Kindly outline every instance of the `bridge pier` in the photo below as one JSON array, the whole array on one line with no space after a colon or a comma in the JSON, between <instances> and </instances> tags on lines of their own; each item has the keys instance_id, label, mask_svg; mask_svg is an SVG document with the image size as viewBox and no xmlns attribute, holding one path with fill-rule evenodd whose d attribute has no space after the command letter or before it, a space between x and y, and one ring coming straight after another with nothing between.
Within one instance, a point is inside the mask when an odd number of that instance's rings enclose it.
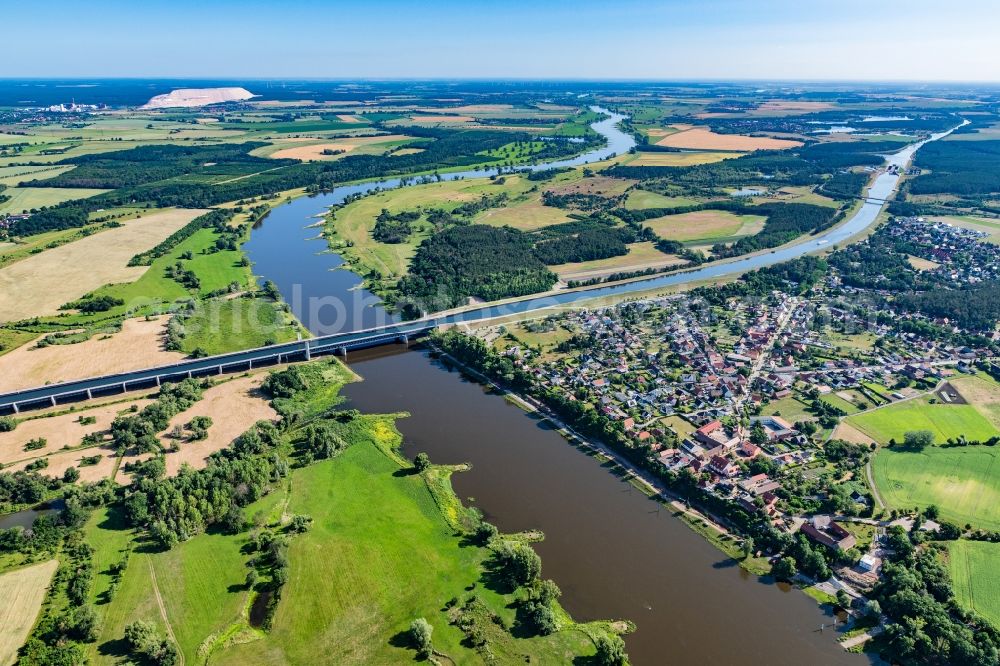
<instances>
[{"instance_id":1,"label":"bridge pier","mask_svg":"<svg viewBox=\"0 0 1000 666\"><path fill-rule=\"evenodd\" d=\"M57 406L56 396L51 396L50 400L53 407Z\"/></svg>"},{"instance_id":2,"label":"bridge pier","mask_svg":"<svg viewBox=\"0 0 1000 666\"><path fill-rule=\"evenodd\" d=\"M189 379L193 378L193 375L191 370L190 369L187 373L187 378Z\"/></svg>"},{"instance_id":3,"label":"bridge pier","mask_svg":"<svg viewBox=\"0 0 1000 666\"><path fill-rule=\"evenodd\" d=\"M310 344L308 340L305 343L305 357L306 361L312 361L312 353Z\"/></svg>"},{"instance_id":4,"label":"bridge pier","mask_svg":"<svg viewBox=\"0 0 1000 666\"><path fill-rule=\"evenodd\" d=\"M92 399L93 398L92 391L91 389L87 389L86 392L87 397L88 399Z\"/></svg>"},{"instance_id":5,"label":"bridge pier","mask_svg":"<svg viewBox=\"0 0 1000 666\"><path fill-rule=\"evenodd\" d=\"M18 404L16 403L12 403L12 406L15 414L19 414L20 410Z\"/></svg>"},{"instance_id":6,"label":"bridge pier","mask_svg":"<svg viewBox=\"0 0 1000 666\"><path fill-rule=\"evenodd\" d=\"M252 370L253 368L253 359L250 359L249 362L249 370Z\"/></svg>"},{"instance_id":7,"label":"bridge pier","mask_svg":"<svg viewBox=\"0 0 1000 666\"><path fill-rule=\"evenodd\" d=\"M127 392L127 382L122 382L121 387L123 392Z\"/></svg>"},{"instance_id":8,"label":"bridge pier","mask_svg":"<svg viewBox=\"0 0 1000 666\"><path fill-rule=\"evenodd\" d=\"M221 375L223 374L223 365L220 364L218 367L218 374Z\"/></svg>"},{"instance_id":9,"label":"bridge pier","mask_svg":"<svg viewBox=\"0 0 1000 666\"><path fill-rule=\"evenodd\" d=\"M159 375L158 374L155 378L156 383L157 387L160 387L161 385L161 379Z\"/></svg>"},{"instance_id":10,"label":"bridge pier","mask_svg":"<svg viewBox=\"0 0 1000 666\"><path fill-rule=\"evenodd\" d=\"M346 361L347 355L347 351L348 351L346 346L341 346L343 347L339 347L335 350L335 354L342 356Z\"/></svg>"}]
</instances>

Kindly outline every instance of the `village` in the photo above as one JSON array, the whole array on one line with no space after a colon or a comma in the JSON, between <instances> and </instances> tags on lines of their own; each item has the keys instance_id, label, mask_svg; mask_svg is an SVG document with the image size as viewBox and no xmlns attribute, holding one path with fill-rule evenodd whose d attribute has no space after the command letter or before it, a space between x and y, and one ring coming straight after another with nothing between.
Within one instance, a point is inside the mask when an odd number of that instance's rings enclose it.
<instances>
[{"instance_id":1,"label":"village","mask_svg":"<svg viewBox=\"0 0 1000 666\"><path fill-rule=\"evenodd\" d=\"M876 512L876 491L862 478L876 444L845 425L844 417L929 395L943 403L957 399L946 380L976 373L976 361L990 356L990 350L963 345L960 337L937 339L867 316L863 303L883 297L880 291L847 286L838 271L831 271L806 294L776 290L759 299L733 298L715 305L697 292L659 297L593 310L577 310L518 325L514 332L502 326L480 330L480 335L531 375L540 387L588 404L615 423L667 473L692 477L700 490L765 519L777 531L805 537L836 563L833 579L817 582L832 594L840 590L857 599L876 584L885 550L887 525L912 526L912 518ZM996 278L998 247L980 242L981 232L903 217L883 232L929 263L918 270L935 272L950 282L969 283ZM900 321L930 321L919 314L900 314ZM922 518L918 529L939 529L933 520Z\"/></svg>"}]
</instances>

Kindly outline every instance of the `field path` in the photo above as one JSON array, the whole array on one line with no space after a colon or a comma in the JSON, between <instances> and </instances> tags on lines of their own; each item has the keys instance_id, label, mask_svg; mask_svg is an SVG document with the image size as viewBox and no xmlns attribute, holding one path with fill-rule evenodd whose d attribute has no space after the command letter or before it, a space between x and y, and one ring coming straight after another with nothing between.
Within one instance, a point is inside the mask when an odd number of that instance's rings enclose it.
<instances>
[{"instance_id":1,"label":"field path","mask_svg":"<svg viewBox=\"0 0 1000 666\"><path fill-rule=\"evenodd\" d=\"M147 556L147 563L149 568L152 586L156 601L166 628L167 633L177 649L178 659L179 666L184 666L185 660L183 651L178 641L168 618L166 608L158 586L156 574L151 557Z\"/></svg>"},{"instance_id":2,"label":"field path","mask_svg":"<svg viewBox=\"0 0 1000 666\"><path fill-rule=\"evenodd\" d=\"M886 506L881 496L875 483L872 471L871 460L869 459L865 466L865 471L867 482L872 492L875 501L879 509L884 509Z\"/></svg>"}]
</instances>

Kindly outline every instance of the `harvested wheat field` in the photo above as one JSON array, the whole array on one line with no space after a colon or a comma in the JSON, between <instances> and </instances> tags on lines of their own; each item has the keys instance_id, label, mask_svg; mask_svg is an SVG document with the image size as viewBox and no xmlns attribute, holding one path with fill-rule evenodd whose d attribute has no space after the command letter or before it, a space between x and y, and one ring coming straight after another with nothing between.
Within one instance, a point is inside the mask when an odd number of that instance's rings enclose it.
<instances>
[{"instance_id":1,"label":"harvested wheat field","mask_svg":"<svg viewBox=\"0 0 1000 666\"><path fill-rule=\"evenodd\" d=\"M363 146L397 142L411 138L400 134L394 134L369 137L356 137L340 139L332 142L295 146L281 149L268 156L277 159L296 159L302 161L330 160L339 158ZM337 155L324 154L325 150L334 151L346 151Z\"/></svg>"},{"instance_id":2,"label":"harvested wheat field","mask_svg":"<svg viewBox=\"0 0 1000 666\"><path fill-rule=\"evenodd\" d=\"M66 470L71 467L75 467L80 472L80 482L96 482L113 476L117 462L117 456L115 451L109 447L103 446L97 446L67 451L62 451L46 456L48 464L45 468L37 471L42 475L54 478L61 478ZM8 471L18 471L23 469L32 461L26 460L17 463L8 468ZM96 465L82 465L83 458L97 455L101 457Z\"/></svg>"},{"instance_id":3,"label":"harvested wheat field","mask_svg":"<svg viewBox=\"0 0 1000 666\"><path fill-rule=\"evenodd\" d=\"M355 114L338 114L337 117L341 121L349 123L363 123L364 121L362 118Z\"/></svg>"},{"instance_id":4,"label":"harvested wheat field","mask_svg":"<svg viewBox=\"0 0 1000 666\"><path fill-rule=\"evenodd\" d=\"M836 439L840 439L848 442L868 445L872 444L874 440L858 429L851 425L845 422L841 422L836 428L832 434L832 438Z\"/></svg>"},{"instance_id":5,"label":"harvested wheat field","mask_svg":"<svg viewBox=\"0 0 1000 666\"><path fill-rule=\"evenodd\" d=\"M37 386L47 382L55 383L100 375L141 369L176 362L184 358L183 354L164 350L163 335L168 318L161 317L149 320L141 319L125 320L121 331L102 339L95 337L80 343L36 348L30 343L0 356L0 391L4 392Z\"/></svg>"},{"instance_id":6,"label":"harvested wheat field","mask_svg":"<svg viewBox=\"0 0 1000 666\"><path fill-rule=\"evenodd\" d=\"M166 453L165 460L168 475L175 475L185 462L196 470L205 467L207 456L229 446L234 439L260 420L276 420L277 415L265 398L259 394L258 389L268 373L263 372L255 375L238 377L215 386L206 390L203 397L188 410L174 417L167 429L168 435L177 426L183 426L197 416L210 416L213 421L206 439L198 441L175 440L166 434L159 437L166 448L178 442L180 451Z\"/></svg>"},{"instance_id":7,"label":"harvested wheat field","mask_svg":"<svg viewBox=\"0 0 1000 666\"><path fill-rule=\"evenodd\" d=\"M135 281L149 268L144 266L128 267L127 263L136 254L153 247L206 210L168 210L125 222L121 227L107 230L29 257L0 269L0 323L19 320L37 316L58 314L60 306L106 284Z\"/></svg>"},{"instance_id":8,"label":"harvested wheat field","mask_svg":"<svg viewBox=\"0 0 1000 666\"><path fill-rule=\"evenodd\" d=\"M4 465L57 452L64 447L76 447L80 445L84 436L109 429L112 420L122 412L135 404L140 409L151 402L148 398L99 406L92 409L81 409L73 412L38 418L31 418L19 422L15 430L8 432L0 432L0 464ZM47 442L46 447L26 452L23 448L27 442L43 437ZM92 417L96 419L95 423L83 425L78 421L82 417Z\"/></svg>"},{"instance_id":9,"label":"harvested wheat field","mask_svg":"<svg viewBox=\"0 0 1000 666\"><path fill-rule=\"evenodd\" d=\"M632 161L628 162L628 166L673 166L677 167L711 163L743 156L746 153L730 152L642 152Z\"/></svg>"},{"instance_id":10,"label":"harvested wheat field","mask_svg":"<svg viewBox=\"0 0 1000 666\"><path fill-rule=\"evenodd\" d=\"M0 598L3 602L0 606L0 626L4 627L0 634L0 665L6 666L15 662L17 650L24 644L38 614L47 589L58 566L58 561L53 559L46 562L8 572L0 576Z\"/></svg>"},{"instance_id":11,"label":"harvested wheat field","mask_svg":"<svg viewBox=\"0 0 1000 666\"><path fill-rule=\"evenodd\" d=\"M767 137L756 137L741 135L718 134L705 127L692 127L664 137L657 141L656 145L683 149L702 150L719 150L738 151L771 150L791 148L802 145L801 142Z\"/></svg>"}]
</instances>

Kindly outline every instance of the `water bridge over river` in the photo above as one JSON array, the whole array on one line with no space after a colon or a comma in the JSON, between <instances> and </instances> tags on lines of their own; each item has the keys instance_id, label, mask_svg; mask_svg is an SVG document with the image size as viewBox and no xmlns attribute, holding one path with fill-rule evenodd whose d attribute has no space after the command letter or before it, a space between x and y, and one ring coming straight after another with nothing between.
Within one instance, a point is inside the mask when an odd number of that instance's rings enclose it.
<instances>
[{"instance_id":1,"label":"water bridge over river","mask_svg":"<svg viewBox=\"0 0 1000 666\"><path fill-rule=\"evenodd\" d=\"M305 361L321 355L346 355L349 350L395 343L406 343L447 322L436 319L395 324L375 329L323 336L232 353L188 360L148 369L113 374L43 386L0 395L0 414L18 413L22 410L54 406L124 392L155 387L164 382L179 381L183 379L246 371L254 368L296 361Z\"/></svg>"}]
</instances>

